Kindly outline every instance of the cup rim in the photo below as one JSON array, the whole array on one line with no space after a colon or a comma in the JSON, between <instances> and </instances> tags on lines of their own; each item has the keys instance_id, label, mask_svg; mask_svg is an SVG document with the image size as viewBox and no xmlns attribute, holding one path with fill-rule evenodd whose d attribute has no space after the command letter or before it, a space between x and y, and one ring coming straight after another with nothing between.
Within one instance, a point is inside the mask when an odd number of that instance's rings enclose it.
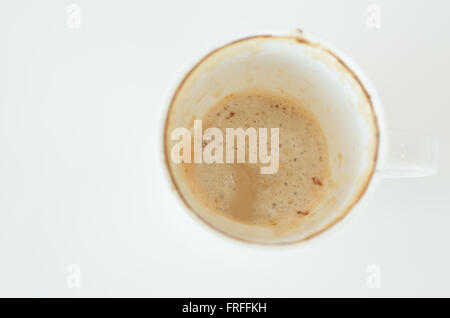
<instances>
[{"instance_id":1,"label":"cup rim","mask_svg":"<svg viewBox=\"0 0 450 318\"><path fill-rule=\"evenodd\" d=\"M239 242L255 246L295 246L301 243L309 242L313 239L322 238L324 233L328 233L344 220L367 193L370 185L373 183L377 166L380 164L380 148L381 141L380 132L383 125L383 114L380 100L372 84L362 71L360 67L352 60L342 52L330 44L309 32L308 33L298 28L293 31L280 30L251 33L244 36L236 37L232 40L215 46L206 53L181 75L182 79L177 82L172 90L169 94L168 100L165 105L162 133L162 157L166 173L170 181L171 190L174 190L176 196L186 210L200 223L213 232L223 237L227 237L235 242ZM375 126L375 149L370 170L363 185L359 187L358 191L353 195L353 199L341 213L329 223L322 228L310 234L306 237L300 239L284 242L260 242L235 236L211 224L206 220L193 208L182 194L172 172L169 160L170 156L167 143L166 142L168 134L168 124L172 108L178 94L182 89L187 80L201 64L217 52L241 42L254 39L266 39L273 38L294 40L299 43L320 49L335 58L340 65L352 76L366 97L370 106L371 113ZM375 107L376 103L381 106Z\"/></svg>"}]
</instances>

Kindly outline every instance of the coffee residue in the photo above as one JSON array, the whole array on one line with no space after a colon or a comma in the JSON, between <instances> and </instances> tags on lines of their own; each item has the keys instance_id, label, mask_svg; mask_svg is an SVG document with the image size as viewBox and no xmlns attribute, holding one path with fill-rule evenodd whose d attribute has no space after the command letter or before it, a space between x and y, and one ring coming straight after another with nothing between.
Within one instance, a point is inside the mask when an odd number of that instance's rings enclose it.
<instances>
[{"instance_id":1,"label":"coffee residue","mask_svg":"<svg viewBox=\"0 0 450 318\"><path fill-rule=\"evenodd\" d=\"M210 108L209 112L202 118L204 131L210 127L218 127L225 134L225 128L243 128L254 127L258 132L258 128L279 128L280 148L278 173L271 175L260 174L261 163L205 164L184 164L185 179L191 192L198 202L198 204L238 222L260 226L269 226L280 232L290 230L311 215L326 190L327 180L329 176L327 144L322 130L315 116L304 107L301 101L290 97L259 89L237 92L226 97ZM248 156L248 137L246 143Z\"/></svg>"}]
</instances>

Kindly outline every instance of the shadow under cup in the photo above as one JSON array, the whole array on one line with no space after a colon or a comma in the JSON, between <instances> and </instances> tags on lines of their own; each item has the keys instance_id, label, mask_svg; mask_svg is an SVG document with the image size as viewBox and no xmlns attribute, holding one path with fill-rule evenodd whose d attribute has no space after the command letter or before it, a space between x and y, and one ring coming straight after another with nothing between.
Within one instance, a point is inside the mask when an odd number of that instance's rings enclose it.
<instances>
[{"instance_id":1,"label":"shadow under cup","mask_svg":"<svg viewBox=\"0 0 450 318\"><path fill-rule=\"evenodd\" d=\"M231 237L250 242L266 244L285 244L304 240L324 231L345 216L364 193L372 177L376 164L378 145L378 125L370 97L356 75L330 50L317 43L311 42L302 36L271 36L265 35L246 38L233 42L214 51L201 60L185 77L177 89L171 101L164 129L165 160L174 186L187 207L211 227ZM299 225L283 235L276 234L273 230L267 227L245 225L218 214L211 213L197 203L189 187L184 182L178 165L171 161L170 151L175 141L171 141L171 131L178 127L190 128L194 119L202 119L212 106L229 94L256 87L265 89L281 95L286 94L302 101L303 105L315 114L327 139L330 177L325 189L323 199Z\"/></svg>"}]
</instances>

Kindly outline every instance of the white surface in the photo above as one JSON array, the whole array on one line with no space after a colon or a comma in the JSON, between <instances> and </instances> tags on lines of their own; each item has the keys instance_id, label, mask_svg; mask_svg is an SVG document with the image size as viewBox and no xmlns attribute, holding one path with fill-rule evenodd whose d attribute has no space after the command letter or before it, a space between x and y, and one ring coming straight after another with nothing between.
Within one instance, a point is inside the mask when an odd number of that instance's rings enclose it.
<instances>
[{"instance_id":1,"label":"white surface","mask_svg":"<svg viewBox=\"0 0 450 318\"><path fill-rule=\"evenodd\" d=\"M450 211L449 123L448 75L450 71L450 1L373 1L381 7L381 29L375 30L366 27L368 1L159 1L77 1L82 10L81 29L66 28L68 1L9 1L0 2L0 296L289 296L450 296ZM431 132L439 136L441 143L441 165L438 175L430 178L385 180L367 203L356 212L357 217L329 239L283 249L267 249L237 243L212 234L199 225L174 202L163 173L158 151L160 120L166 106L162 102L174 80L204 49L224 39L253 29L300 27L327 39L357 61L372 80L385 104L387 118L392 126ZM381 271L381 289L367 288L368 264L378 264ZM81 288L67 288L69 264L77 264L81 271Z\"/></svg>"}]
</instances>

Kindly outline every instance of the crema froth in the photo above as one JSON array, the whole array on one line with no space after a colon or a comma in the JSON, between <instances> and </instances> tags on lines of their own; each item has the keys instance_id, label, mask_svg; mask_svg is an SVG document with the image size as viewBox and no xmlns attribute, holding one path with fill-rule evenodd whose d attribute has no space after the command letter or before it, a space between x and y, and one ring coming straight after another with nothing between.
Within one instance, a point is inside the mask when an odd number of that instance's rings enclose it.
<instances>
[{"instance_id":1,"label":"crema froth","mask_svg":"<svg viewBox=\"0 0 450 318\"><path fill-rule=\"evenodd\" d=\"M202 118L204 130L210 127L219 128L225 136L226 128L274 128L279 128L279 168L276 174L260 174L261 163L197 163L185 163L181 165L183 178L194 198L198 207L206 210L210 213L218 213L235 221L251 225L272 227L279 232L290 230L312 214L320 201L327 186L329 173L327 143L319 123L313 114L304 107L301 101L291 97L274 93L270 91L253 89L229 95L210 108L209 112Z\"/></svg>"}]
</instances>

